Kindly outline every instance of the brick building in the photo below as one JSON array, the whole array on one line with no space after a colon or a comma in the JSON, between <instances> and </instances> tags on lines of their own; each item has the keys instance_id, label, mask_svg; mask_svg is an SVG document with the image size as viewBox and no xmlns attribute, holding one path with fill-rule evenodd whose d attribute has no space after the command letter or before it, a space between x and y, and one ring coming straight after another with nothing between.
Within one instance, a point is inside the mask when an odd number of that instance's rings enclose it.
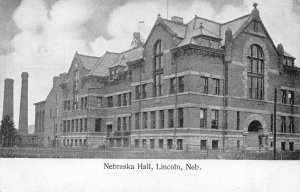
<instances>
[{"instance_id":1,"label":"brick building","mask_svg":"<svg viewBox=\"0 0 300 192\"><path fill-rule=\"evenodd\" d=\"M274 114L273 116L275 86L278 90L276 124L277 130L277 148L283 150L293 150L300 147L300 69L294 65L295 58L284 51L282 44L275 46L260 17L255 3L254 8L250 14L241 17L225 23L219 23L197 16L188 23L184 23L182 18L174 16L169 20L158 17L145 43L121 53L106 52L102 57L95 57L87 56L76 53L70 67L69 71L53 78L53 87L44 103L36 103L36 129L44 139L44 145L52 145L78 147L82 146L97 147L104 145L112 147L133 147L155 149L199 150L208 148L213 149L238 150L244 147L248 148L261 149L272 148L273 142ZM40 116L39 109L45 112Z\"/></svg>"}]
</instances>

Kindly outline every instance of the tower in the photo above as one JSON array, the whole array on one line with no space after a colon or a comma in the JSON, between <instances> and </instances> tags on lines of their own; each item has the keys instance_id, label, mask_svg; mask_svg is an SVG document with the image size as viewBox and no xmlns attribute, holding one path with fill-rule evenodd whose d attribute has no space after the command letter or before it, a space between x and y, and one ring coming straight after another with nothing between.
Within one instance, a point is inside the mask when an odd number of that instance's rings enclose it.
<instances>
[{"instance_id":1,"label":"tower","mask_svg":"<svg viewBox=\"0 0 300 192\"><path fill-rule=\"evenodd\" d=\"M22 78L21 93L20 106L19 123L19 133L23 135L26 134L28 134L28 78L29 76L27 72L23 72L21 76Z\"/></svg>"},{"instance_id":2,"label":"tower","mask_svg":"<svg viewBox=\"0 0 300 192\"><path fill-rule=\"evenodd\" d=\"M12 121L13 119L14 114L13 111L13 86L14 80L12 79L5 79L4 92L3 109L3 114L2 118L7 115L9 116Z\"/></svg>"}]
</instances>

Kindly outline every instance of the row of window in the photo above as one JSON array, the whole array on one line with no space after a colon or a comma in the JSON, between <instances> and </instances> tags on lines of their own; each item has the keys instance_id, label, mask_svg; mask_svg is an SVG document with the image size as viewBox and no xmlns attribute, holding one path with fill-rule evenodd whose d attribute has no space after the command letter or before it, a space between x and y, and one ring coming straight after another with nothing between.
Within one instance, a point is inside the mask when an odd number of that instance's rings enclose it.
<instances>
[{"instance_id":1,"label":"row of window","mask_svg":"<svg viewBox=\"0 0 300 192\"><path fill-rule=\"evenodd\" d=\"M131 92L127 93L125 93L117 95L117 105L118 107L123 106L131 105ZM110 108L114 106L113 97L114 96L108 96L107 99L107 107Z\"/></svg>"},{"instance_id":2,"label":"row of window","mask_svg":"<svg viewBox=\"0 0 300 192\"><path fill-rule=\"evenodd\" d=\"M131 128L131 116L127 116L129 117L118 117L117 120L117 131L121 131L122 130L126 131L127 129L130 130Z\"/></svg>"},{"instance_id":3,"label":"row of window","mask_svg":"<svg viewBox=\"0 0 300 192\"><path fill-rule=\"evenodd\" d=\"M87 146L87 140L85 139L63 139L63 143L65 147L74 147L72 146L76 147Z\"/></svg>"},{"instance_id":4,"label":"row of window","mask_svg":"<svg viewBox=\"0 0 300 192\"><path fill-rule=\"evenodd\" d=\"M157 139L158 148L160 149L164 149L164 141L166 141L166 145L167 149L173 149L173 139ZM137 148L141 147L144 148L148 148L148 146L147 139L142 139L142 146L140 146L140 141L139 139L135 139L134 142L134 147ZM176 142L176 149L179 150L183 150L183 140L181 139L177 139ZM151 149L155 149L156 147L156 140L154 139L149 139L149 148Z\"/></svg>"},{"instance_id":5,"label":"row of window","mask_svg":"<svg viewBox=\"0 0 300 192\"><path fill-rule=\"evenodd\" d=\"M294 103L294 91L281 90L281 103L286 104L288 103L289 104L293 105Z\"/></svg>"},{"instance_id":6,"label":"row of window","mask_svg":"<svg viewBox=\"0 0 300 192\"><path fill-rule=\"evenodd\" d=\"M69 132L87 132L87 118L83 118L83 119L65 120L63 122L63 131L64 133Z\"/></svg>"}]
</instances>

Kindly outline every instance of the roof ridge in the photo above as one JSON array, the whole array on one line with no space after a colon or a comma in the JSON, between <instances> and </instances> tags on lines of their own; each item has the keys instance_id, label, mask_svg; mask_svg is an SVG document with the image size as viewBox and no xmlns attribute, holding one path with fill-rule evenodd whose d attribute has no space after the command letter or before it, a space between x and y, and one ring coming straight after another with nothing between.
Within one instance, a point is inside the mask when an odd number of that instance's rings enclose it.
<instances>
[{"instance_id":1,"label":"roof ridge","mask_svg":"<svg viewBox=\"0 0 300 192\"><path fill-rule=\"evenodd\" d=\"M187 26L187 24L183 23L181 23L167 19L162 18L163 21L171 22L172 23L184 26Z\"/></svg>"},{"instance_id":2,"label":"roof ridge","mask_svg":"<svg viewBox=\"0 0 300 192\"><path fill-rule=\"evenodd\" d=\"M77 52L77 55L87 57L99 58L98 59L102 57L100 56L101 57L95 56L93 56L81 54Z\"/></svg>"},{"instance_id":3,"label":"roof ridge","mask_svg":"<svg viewBox=\"0 0 300 192\"><path fill-rule=\"evenodd\" d=\"M201 17L197 16L193 19L202 19L216 24L221 25L221 23L214 21L213 21L209 19L208 19Z\"/></svg>"},{"instance_id":4,"label":"roof ridge","mask_svg":"<svg viewBox=\"0 0 300 192\"><path fill-rule=\"evenodd\" d=\"M220 23L220 25L224 25L238 20L249 16L252 14L248 14L243 16L242 16L234 19L230 21L228 21L224 23Z\"/></svg>"},{"instance_id":5,"label":"roof ridge","mask_svg":"<svg viewBox=\"0 0 300 192\"><path fill-rule=\"evenodd\" d=\"M120 54L120 55L127 52L131 51L135 49L141 48L142 46L138 47L137 47L130 49L129 49L118 54Z\"/></svg>"}]
</instances>

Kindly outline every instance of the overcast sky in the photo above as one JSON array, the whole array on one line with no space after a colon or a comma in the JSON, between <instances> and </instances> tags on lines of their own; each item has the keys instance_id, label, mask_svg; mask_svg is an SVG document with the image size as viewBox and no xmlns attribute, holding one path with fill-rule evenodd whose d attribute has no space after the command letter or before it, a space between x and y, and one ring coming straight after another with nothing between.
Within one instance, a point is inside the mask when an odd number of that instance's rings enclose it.
<instances>
[{"instance_id":1,"label":"overcast sky","mask_svg":"<svg viewBox=\"0 0 300 192\"><path fill-rule=\"evenodd\" d=\"M84 54L100 56L106 51L124 51L130 47L133 32L138 31L138 21L145 21L140 27L142 37L146 39L159 13L165 18L167 17L166 4L167 0L0 0L0 116L2 116L4 78L14 78L14 116L16 128L18 127L21 81L21 72L25 71L29 73L29 124L34 124L34 103L45 99L51 89L53 76L67 71L76 51ZM262 20L276 45L282 42L285 51L300 59L300 49L299 45L300 39L300 0L257 0L258 6ZM175 15L183 17L186 23L196 15L220 22L225 22L250 13L253 7L254 0L169 0L169 17ZM298 59L295 64L300 66Z\"/></svg>"}]
</instances>

